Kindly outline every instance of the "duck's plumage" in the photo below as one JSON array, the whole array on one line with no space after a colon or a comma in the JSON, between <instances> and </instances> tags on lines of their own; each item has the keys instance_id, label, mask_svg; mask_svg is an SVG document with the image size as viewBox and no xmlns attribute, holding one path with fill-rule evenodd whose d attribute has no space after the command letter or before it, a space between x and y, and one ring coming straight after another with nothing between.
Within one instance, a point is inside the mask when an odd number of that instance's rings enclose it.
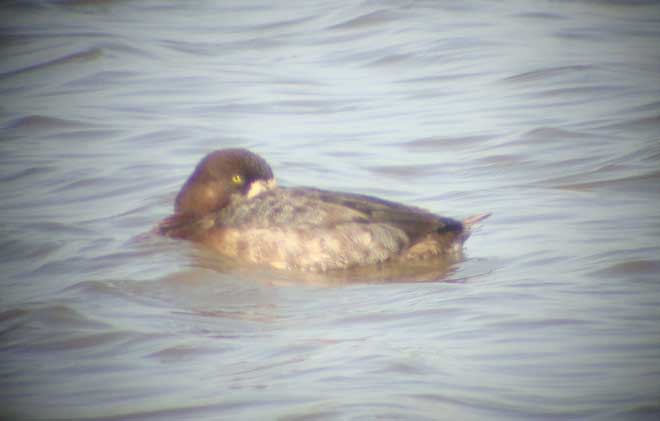
<instances>
[{"instance_id":1,"label":"duck's plumage","mask_svg":"<svg viewBox=\"0 0 660 421\"><path fill-rule=\"evenodd\" d=\"M164 235L191 240L202 243L225 255L253 263L266 264L279 269L323 271L391 261L458 254L470 231L470 226L489 215L478 215L463 222L436 215L422 209L364 195L329 191L312 188L276 188L270 167L257 155L241 148L213 152L202 160L177 197L175 213L160 224L159 231ZM231 180L242 179L244 183L235 183Z\"/></svg>"}]
</instances>

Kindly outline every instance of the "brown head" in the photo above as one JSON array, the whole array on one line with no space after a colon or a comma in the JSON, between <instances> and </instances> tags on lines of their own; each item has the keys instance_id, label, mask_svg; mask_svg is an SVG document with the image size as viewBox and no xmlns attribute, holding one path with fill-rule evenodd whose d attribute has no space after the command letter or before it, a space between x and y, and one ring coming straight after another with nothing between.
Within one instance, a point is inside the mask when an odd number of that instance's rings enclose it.
<instances>
[{"instance_id":1,"label":"brown head","mask_svg":"<svg viewBox=\"0 0 660 421\"><path fill-rule=\"evenodd\" d=\"M222 149L210 153L200 161L192 174L185 183L176 198L175 207L175 214L196 217L200 217L212 212L220 210L228 204L232 195L236 193L247 195L257 182L266 182L274 180L272 170L263 158L245 149Z\"/></svg>"}]
</instances>

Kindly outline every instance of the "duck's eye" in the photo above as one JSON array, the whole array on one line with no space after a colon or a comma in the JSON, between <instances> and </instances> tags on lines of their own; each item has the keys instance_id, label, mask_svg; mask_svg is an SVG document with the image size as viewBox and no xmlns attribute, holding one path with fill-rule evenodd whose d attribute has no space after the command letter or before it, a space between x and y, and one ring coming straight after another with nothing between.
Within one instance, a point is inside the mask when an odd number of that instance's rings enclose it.
<instances>
[{"instance_id":1,"label":"duck's eye","mask_svg":"<svg viewBox=\"0 0 660 421\"><path fill-rule=\"evenodd\" d=\"M244 180L242 176L238 174L237 174L232 177L232 182L235 184L243 184Z\"/></svg>"}]
</instances>

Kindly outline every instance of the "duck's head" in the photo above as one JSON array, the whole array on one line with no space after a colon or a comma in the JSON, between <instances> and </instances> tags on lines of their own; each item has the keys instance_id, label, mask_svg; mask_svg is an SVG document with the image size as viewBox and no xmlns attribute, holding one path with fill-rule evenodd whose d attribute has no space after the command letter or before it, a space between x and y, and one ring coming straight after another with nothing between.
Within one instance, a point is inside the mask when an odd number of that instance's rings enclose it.
<instances>
[{"instance_id":1,"label":"duck's head","mask_svg":"<svg viewBox=\"0 0 660 421\"><path fill-rule=\"evenodd\" d=\"M263 158L245 149L222 149L210 153L201 160L176 197L175 208L176 214L196 217L200 217L214 211L218 211L228 205L235 195L251 197L275 186L274 176L270 167Z\"/></svg>"}]
</instances>

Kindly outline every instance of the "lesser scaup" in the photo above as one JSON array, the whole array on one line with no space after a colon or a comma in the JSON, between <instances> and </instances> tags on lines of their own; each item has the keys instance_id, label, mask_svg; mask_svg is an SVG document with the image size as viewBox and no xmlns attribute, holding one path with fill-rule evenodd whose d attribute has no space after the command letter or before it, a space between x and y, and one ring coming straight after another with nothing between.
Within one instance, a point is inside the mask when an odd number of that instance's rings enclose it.
<instances>
[{"instance_id":1,"label":"lesser scaup","mask_svg":"<svg viewBox=\"0 0 660 421\"><path fill-rule=\"evenodd\" d=\"M402 260L459 255L473 225L485 218L490 214L475 215L462 222L433 214L425 210L365 195L329 191L306 187L286 188L277 186L271 168L263 158L245 149L225 149L210 153L201 160L176 197L174 213L159 224L158 231L163 235L202 243L224 255L257 264L265 264L278 269L312 271L325 271Z\"/></svg>"}]
</instances>

